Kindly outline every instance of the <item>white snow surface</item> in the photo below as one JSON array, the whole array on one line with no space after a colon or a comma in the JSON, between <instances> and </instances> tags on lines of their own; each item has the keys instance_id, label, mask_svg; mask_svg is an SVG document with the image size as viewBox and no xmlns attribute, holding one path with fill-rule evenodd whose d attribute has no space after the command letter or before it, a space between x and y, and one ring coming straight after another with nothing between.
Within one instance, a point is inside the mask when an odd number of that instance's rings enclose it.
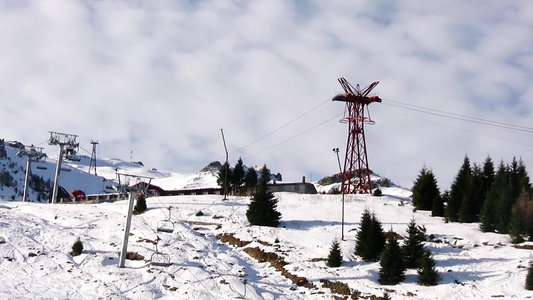
<instances>
[{"instance_id":1,"label":"white snow surface","mask_svg":"<svg viewBox=\"0 0 533 300\"><path fill-rule=\"evenodd\" d=\"M305 195L289 193L275 193L283 220L278 228L250 226L245 215L250 198L246 197L229 197L225 201L218 195L155 197L147 199L148 211L133 217L128 249L144 256L146 260L136 261L126 260L126 268L118 268L127 210L127 200L98 204L48 204L0 201L0 299L300 299L334 299L335 294L322 286L321 280L340 281L361 292L363 296L382 296L387 289L392 299L521 299L530 298L533 293L524 289L528 263L532 258L532 251L519 249L512 246L507 235L480 232L478 224L445 223L442 218L431 217L429 212L414 211L409 198L398 188L383 188L384 196L347 195L345 199L344 241L342 240L341 195ZM353 255L356 231L364 208L374 211L386 230L392 229L405 237L407 224L412 217L441 243L426 242L426 246L433 252L441 279L436 287L418 286L416 270L407 270L405 282L392 286L381 286L378 281L379 262L368 263ZM292 274L305 277L315 285L315 289L297 286L267 263L261 263L244 252L245 247L258 247L268 252L276 252L288 263L284 268ZM324 260L328 255L332 242L339 238L344 257L343 266L329 269ZM145 239L154 241L159 237L159 251L169 255L172 265L168 267L151 266L149 260L156 247ZM244 247L231 246L216 239L218 233L229 233L252 243ZM172 233L157 232L158 221L168 218L168 207L173 207L171 219L175 227ZM70 250L78 237L84 244L82 255L71 257ZM200 210L204 216L196 216Z\"/></svg>"}]
</instances>

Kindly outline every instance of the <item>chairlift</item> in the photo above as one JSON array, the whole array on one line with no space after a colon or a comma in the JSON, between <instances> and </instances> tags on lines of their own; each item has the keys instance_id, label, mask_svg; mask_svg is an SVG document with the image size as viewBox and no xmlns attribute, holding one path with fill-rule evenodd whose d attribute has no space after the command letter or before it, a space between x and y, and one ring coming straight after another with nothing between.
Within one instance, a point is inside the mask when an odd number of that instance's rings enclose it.
<instances>
[{"instance_id":1,"label":"chairlift","mask_svg":"<svg viewBox=\"0 0 533 300\"><path fill-rule=\"evenodd\" d=\"M172 233L174 230L174 224L171 220L171 207L168 207L169 212L168 219L164 220L159 220L157 223L157 231L160 232Z\"/></svg>"},{"instance_id":2,"label":"chairlift","mask_svg":"<svg viewBox=\"0 0 533 300\"><path fill-rule=\"evenodd\" d=\"M167 254L159 251L157 246L158 242L160 239L158 236L155 245L155 252L151 255L150 262L152 266L167 267L171 266L172 264L170 260L170 256Z\"/></svg>"}]
</instances>

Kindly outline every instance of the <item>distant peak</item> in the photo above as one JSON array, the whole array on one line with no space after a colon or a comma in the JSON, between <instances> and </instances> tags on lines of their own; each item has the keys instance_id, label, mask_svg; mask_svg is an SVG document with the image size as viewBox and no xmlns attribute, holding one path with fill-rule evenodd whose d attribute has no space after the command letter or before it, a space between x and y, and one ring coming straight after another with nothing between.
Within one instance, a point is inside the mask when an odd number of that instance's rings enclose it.
<instances>
[{"instance_id":1,"label":"distant peak","mask_svg":"<svg viewBox=\"0 0 533 300\"><path fill-rule=\"evenodd\" d=\"M221 169L222 165L219 161L214 161L210 163L202 169L201 168L200 172L217 172Z\"/></svg>"}]
</instances>

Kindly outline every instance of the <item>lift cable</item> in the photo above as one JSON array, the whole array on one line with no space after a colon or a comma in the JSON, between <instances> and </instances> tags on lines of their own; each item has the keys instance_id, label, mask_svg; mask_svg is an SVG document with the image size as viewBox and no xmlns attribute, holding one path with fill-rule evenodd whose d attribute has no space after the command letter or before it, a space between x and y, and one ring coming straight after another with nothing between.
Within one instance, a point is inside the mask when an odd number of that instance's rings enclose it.
<instances>
[{"instance_id":1,"label":"lift cable","mask_svg":"<svg viewBox=\"0 0 533 300\"><path fill-rule=\"evenodd\" d=\"M385 99L381 104L413 111L448 118L490 126L511 130L523 132L528 133L533 133L533 128L500 122L463 115L424 107L415 105L412 105L389 99Z\"/></svg>"},{"instance_id":2,"label":"lift cable","mask_svg":"<svg viewBox=\"0 0 533 300\"><path fill-rule=\"evenodd\" d=\"M262 140L280 130L300 119L306 115L310 113L326 103L330 102L332 100L328 99L299 116L288 122L274 130L270 132L258 139L236 150L230 153L232 153L233 154L239 152L248 147Z\"/></svg>"}]
</instances>

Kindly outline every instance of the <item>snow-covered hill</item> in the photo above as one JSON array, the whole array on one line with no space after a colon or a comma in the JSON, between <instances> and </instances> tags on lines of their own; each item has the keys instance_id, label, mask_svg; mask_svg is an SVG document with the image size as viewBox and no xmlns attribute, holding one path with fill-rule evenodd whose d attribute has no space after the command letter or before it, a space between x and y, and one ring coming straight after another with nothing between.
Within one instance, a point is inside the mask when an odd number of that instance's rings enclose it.
<instances>
[{"instance_id":1,"label":"snow-covered hill","mask_svg":"<svg viewBox=\"0 0 533 300\"><path fill-rule=\"evenodd\" d=\"M230 197L224 202L221 196L180 196L147 198L148 210L143 214L134 217L127 250L143 255L144 261L126 260L126 269L117 267L124 234L127 201L96 204L49 204L13 201L6 195L16 195L15 200L19 199L26 159L16 156L16 148L6 147L8 154L0 163L1 168L11 173L16 186L0 188L0 203L0 299L318 299L337 299L344 296L341 291L362 297L382 296L386 290L393 299L525 299L533 296L523 288L528 264L533 259L530 242L523 250L512 246L507 235L480 232L477 224L445 223L443 219L430 217L429 212L414 211L408 191L373 173L372 181L381 185L384 196L346 195L344 227L342 223L341 195L326 194L306 195L287 193L275 193L282 216L281 225L277 228L250 226L245 215L250 199L246 197ZM386 230L391 229L403 236L411 218L428 229L426 234L434 237L425 244L434 255L441 278L439 285L432 287L418 286L416 270L409 270L403 283L393 286L383 286L378 283L379 263L367 263L354 256L355 236L363 209L374 211ZM64 167L71 170L62 172L60 184L68 190L82 189L90 193L101 193L107 185L112 185L117 172L151 177L153 183L165 189L216 187L216 168L206 168L195 174L182 174L157 170L119 159L102 159L97 161L98 176L87 174L90 158L82 155L79 161L70 161ZM341 268L327 268L325 262L332 242L344 235L345 239L340 241L344 259ZM50 157L46 162L33 163L32 171L46 179L53 177L56 162ZM170 259L170 267L151 266L150 261L156 250L154 243L158 240L159 257ZM175 229L171 234L155 230L168 218L168 207L172 208L171 222ZM314 183L319 191L328 192L340 184L333 179ZM82 255L75 257L70 256L71 247L78 237L85 244ZM277 258L275 263L267 262L268 257ZM38 195L30 192L30 199Z\"/></svg>"},{"instance_id":2,"label":"snow-covered hill","mask_svg":"<svg viewBox=\"0 0 533 300\"><path fill-rule=\"evenodd\" d=\"M281 226L277 228L250 226L245 217L249 197L231 197L225 202L221 196L184 196L147 198L148 210L143 215L134 216L128 250L138 252L146 260L126 262L126 269L117 267L124 231L127 201L97 204L50 204L11 202L0 202L0 299L238 299L336 299L340 291L327 288L334 282L346 284L353 295L360 291L360 297L381 296L387 290L393 299L490 299L495 297L507 299L526 299L532 295L523 288L528 264L532 257L532 250L518 249L512 246L507 235L480 232L477 224L446 223L440 218L431 218L428 212L414 212L409 198L397 194L397 188L383 188L385 196L353 195L346 196L345 211L344 241L340 241L345 263L339 268L327 268L325 263L332 241L342 235L340 195L304 195L288 193L276 193L282 218ZM434 235L434 240L425 244L434 254L441 280L436 287L417 286L417 276L414 270L407 271L405 282L395 286L382 286L378 282L379 263L366 263L354 256L355 234L362 211L366 208L375 212L386 230L391 229L403 235L411 217L427 228L427 235ZM172 265L168 267L151 266L149 261L155 250L154 242L159 238L159 251L167 255ZM276 254L285 264L280 271L267 262L261 262L252 256L262 252ZM158 221L168 218L168 207L172 207L172 221L175 227L172 233L157 232ZM83 255L75 257L70 256L71 247L79 236L84 245ZM224 242L216 237L224 237Z\"/></svg>"}]
</instances>

